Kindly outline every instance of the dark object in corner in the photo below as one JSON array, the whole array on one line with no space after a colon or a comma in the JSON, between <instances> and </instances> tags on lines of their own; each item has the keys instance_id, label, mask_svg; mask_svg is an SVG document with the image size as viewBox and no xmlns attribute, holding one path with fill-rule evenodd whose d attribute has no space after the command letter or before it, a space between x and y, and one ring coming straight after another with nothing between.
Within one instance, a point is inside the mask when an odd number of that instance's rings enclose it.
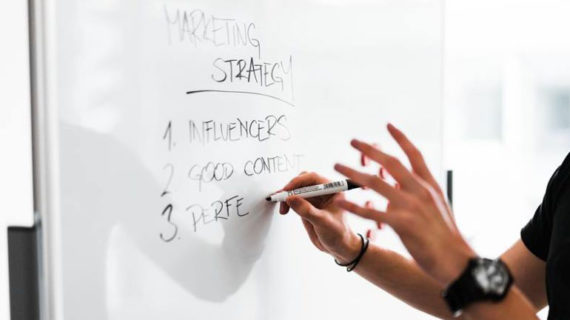
<instances>
[{"instance_id":1,"label":"dark object in corner","mask_svg":"<svg viewBox=\"0 0 570 320\"><path fill-rule=\"evenodd\" d=\"M8 248L9 270L10 302L11 320L39 320L39 289L37 237L38 237L38 227L8 227Z\"/></svg>"}]
</instances>

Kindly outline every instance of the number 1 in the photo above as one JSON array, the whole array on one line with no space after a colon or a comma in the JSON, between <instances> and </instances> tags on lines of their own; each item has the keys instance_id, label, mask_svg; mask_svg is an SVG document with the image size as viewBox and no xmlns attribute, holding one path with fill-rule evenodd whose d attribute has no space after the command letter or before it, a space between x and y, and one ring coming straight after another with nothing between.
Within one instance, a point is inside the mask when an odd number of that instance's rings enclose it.
<instances>
[{"instance_id":1,"label":"number 1","mask_svg":"<svg viewBox=\"0 0 570 320\"><path fill-rule=\"evenodd\" d=\"M168 150L170 151L172 147L172 121L169 121L166 129L163 136L163 140L167 140L168 142Z\"/></svg>"}]
</instances>

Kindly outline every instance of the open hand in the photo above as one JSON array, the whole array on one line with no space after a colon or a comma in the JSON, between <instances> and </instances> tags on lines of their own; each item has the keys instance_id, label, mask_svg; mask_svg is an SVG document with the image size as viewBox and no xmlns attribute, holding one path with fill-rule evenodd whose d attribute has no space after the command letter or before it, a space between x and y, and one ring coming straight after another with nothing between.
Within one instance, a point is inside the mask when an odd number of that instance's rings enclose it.
<instances>
[{"instance_id":1,"label":"open hand","mask_svg":"<svg viewBox=\"0 0 570 320\"><path fill-rule=\"evenodd\" d=\"M447 285L457 277L466 266L469 258L475 256L474 251L469 247L460 234L457 228L451 211L439 186L426 165L423 157L420 152L408 139L403 133L392 125L388 125L388 130L392 136L403 150L410 162L412 170L408 170L398 159L382 151L370 144L357 140L351 141L351 145L367 157L383 166L396 181L400 187L395 188L376 175L366 174L340 164L335 165L335 170L361 185L375 191L388 200L389 203L385 211L381 211L353 203L340 198L334 201L338 206L367 219L386 224L394 229L411 255L422 269L442 284Z\"/></svg>"}]
</instances>

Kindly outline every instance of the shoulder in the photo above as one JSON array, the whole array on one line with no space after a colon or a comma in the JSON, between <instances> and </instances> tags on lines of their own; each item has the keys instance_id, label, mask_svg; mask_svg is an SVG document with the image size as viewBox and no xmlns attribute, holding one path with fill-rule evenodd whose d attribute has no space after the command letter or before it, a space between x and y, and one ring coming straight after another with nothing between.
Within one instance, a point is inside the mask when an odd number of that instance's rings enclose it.
<instances>
[{"instance_id":1,"label":"shoulder","mask_svg":"<svg viewBox=\"0 0 570 320\"><path fill-rule=\"evenodd\" d=\"M556 169L549 182L548 185L545 198L549 198L550 204L555 205L558 201L561 195L570 188L570 153L568 153L561 165Z\"/></svg>"}]
</instances>

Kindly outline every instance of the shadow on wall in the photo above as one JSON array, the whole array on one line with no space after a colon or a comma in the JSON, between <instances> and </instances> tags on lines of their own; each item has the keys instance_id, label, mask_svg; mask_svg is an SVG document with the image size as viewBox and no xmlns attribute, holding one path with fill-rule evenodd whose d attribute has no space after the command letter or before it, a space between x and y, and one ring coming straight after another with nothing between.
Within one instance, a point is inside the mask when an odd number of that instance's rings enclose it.
<instances>
[{"instance_id":1,"label":"shadow on wall","mask_svg":"<svg viewBox=\"0 0 570 320\"><path fill-rule=\"evenodd\" d=\"M144 266L139 265L141 259L130 259L129 252L117 254L117 248L131 248L133 256L143 254L146 263L159 269L187 292L202 300L211 301L223 301L236 292L246 280L253 266L262 253L270 224L274 207L262 201L251 206L249 215L241 219L230 219L222 222L223 240L221 244L209 243L195 236L171 243L165 243L159 237L157 226L165 223L160 215L162 208L159 200L160 186L149 171L128 148L109 135L104 135L75 126L62 124L60 134L61 222L65 318L70 319L100 320L109 318L109 293L121 291L112 286L120 286L109 279L109 266L118 266L124 273L135 273ZM120 242L128 238L135 246L126 246ZM118 257L121 261L106 261L111 257ZM243 190L244 195L251 190Z\"/></svg>"}]
</instances>

